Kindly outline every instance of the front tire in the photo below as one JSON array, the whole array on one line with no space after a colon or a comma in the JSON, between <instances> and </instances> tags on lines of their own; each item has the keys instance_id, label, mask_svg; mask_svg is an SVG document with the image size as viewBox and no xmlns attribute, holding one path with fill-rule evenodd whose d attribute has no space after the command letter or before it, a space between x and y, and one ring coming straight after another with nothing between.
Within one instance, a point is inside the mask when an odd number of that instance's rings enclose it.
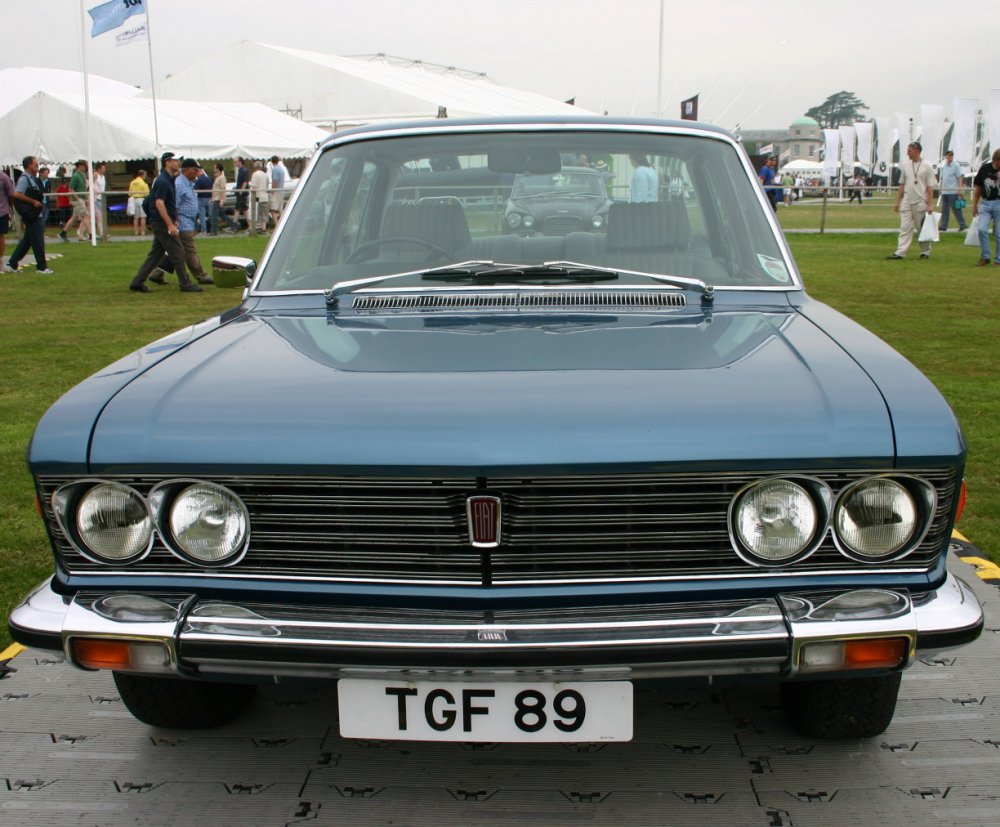
<instances>
[{"instance_id":1,"label":"front tire","mask_svg":"<svg viewBox=\"0 0 1000 827\"><path fill-rule=\"evenodd\" d=\"M113 676L122 701L136 719L151 726L173 729L198 729L216 726L232 721L247 707L256 690L256 685L203 682L167 677L153 677L114 671Z\"/></svg>"},{"instance_id":2,"label":"front tire","mask_svg":"<svg viewBox=\"0 0 1000 827\"><path fill-rule=\"evenodd\" d=\"M895 709L902 673L897 672L886 676L792 682L781 684L781 696L783 708L793 727L801 734L809 737L837 739L874 737L884 732L891 722Z\"/></svg>"}]
</instances>

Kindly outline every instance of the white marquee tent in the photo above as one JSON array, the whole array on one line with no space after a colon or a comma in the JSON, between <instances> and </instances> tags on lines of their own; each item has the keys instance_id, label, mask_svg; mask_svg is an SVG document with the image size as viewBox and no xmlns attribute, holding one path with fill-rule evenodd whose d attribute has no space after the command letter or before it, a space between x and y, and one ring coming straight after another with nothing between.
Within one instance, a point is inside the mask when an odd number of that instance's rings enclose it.
<instances>
[{"instance_id":1,"label":"white marquee tent","mask_svg":"<svg viewBox=\"0 0 1000 827\"><path fill-rule=\"evenodd\" d=\"M117 161L152 158L167 150L204 160L230 158L239 155L256 159L276 154L284 158L309 157L317 144L329 133L260 104L156 100L159 145L154 131L153 104L150 98L92 94L90 126L94 160ZM83 94L38 91L6 112L0 111L0 165L19 165L24 155L35 155L47 162L71 162L86 155L86 118Z\"/></svg>"},{"instance_id":2,"label":"white marquee tent","mask_svg":"<svg viewBox=\"0 0 1000 827\"><path fill-rule=\"evenodd\" d=\"M242 40L167 78L158 85L158 92L174 98L198 99L206 89L218 89L223 78L227 97L238 100L260 102L278 110L300 110L305 121L337 127L396 118L436 117L443 108L449 117L505 115L547 115L592 114L586 110L537 94L499 85L484 77L466 78L455 72L436 73L415 62L405 67L382 60L350 58Z\"/></svg>"},{"instance_id":3,"label":"white marquee tent","mask_svg":"<svg viewBox=\"0 0 1000 827\"><path fill-rule=\"evenodd\" d=\"M18 106L40 91L56 94L83 94L83 74L76 71L35 67L0 68L0 116ZM102 76L91 74L88 79L88 84L91 95L131 97L141 94L141 89Z\"/></svg>"}]
</instances>

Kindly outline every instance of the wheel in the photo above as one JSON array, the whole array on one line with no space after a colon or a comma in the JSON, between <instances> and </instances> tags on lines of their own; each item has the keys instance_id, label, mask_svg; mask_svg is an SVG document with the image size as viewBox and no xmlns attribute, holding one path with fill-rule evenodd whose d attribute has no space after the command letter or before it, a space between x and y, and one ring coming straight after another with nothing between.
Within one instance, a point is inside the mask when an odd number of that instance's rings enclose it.
<instances>
[{"instance_id":1,"label":"wheel","mask_svg":"<svg viewBox=\"0 0 1000 827\"><path fill-rule=\"evenodd\" d=\"M166 677L154 677L118 672L114 672L113 676L122 701L134 717L142 722L155 727L193 729L211 727L227 723L237 717L249 703L256 690L256 685L203 682Z\"/></svg>"},{"instance_id":2,"label":"wheel","mask_svg":"<svg viewBox=\"0 0 1000 827\"><path fill-rule=\"evenodd\" d=\"M442 246L432 241L418 237L402 236L388 236L381 238L375 238L361 244L350 253L345 260L345 264L353 263L359 260L368 252L388 244L409 244L421 246L428 250L428 261L433 253L448 258L453 254Z\"/></svg>"},{"instance_id":3,"label":"wheel","mask_svg":"<svg viewBox=\"0 0 1000 827\"><path fill-rule=\"evenodd\" d=\"M886 676L794 682L781 684L781 696L783 708L794 728L803 735L822 738L867 738L881 734L890 725L894 712L902 673L897 672Z\"/></svg>"}]
</instances>

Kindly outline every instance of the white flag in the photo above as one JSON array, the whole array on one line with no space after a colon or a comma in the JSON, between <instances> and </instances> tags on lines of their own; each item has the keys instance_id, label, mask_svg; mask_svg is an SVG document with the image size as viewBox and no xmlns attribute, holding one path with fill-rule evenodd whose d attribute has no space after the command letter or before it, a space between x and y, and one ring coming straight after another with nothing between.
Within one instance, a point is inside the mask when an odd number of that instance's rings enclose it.
<instances>
[{"instance_id":1,"label":"white flag","mask_svg":"<svg viewBox=\"0 0 1000 827\"><path fill-rule=\"evenodd\" d=\"M869 122L856 122L854 126L857 142L856 158L859 162L867 167L871 167L872 163L872 154L873 124Z\"/></svg>"},{"instance_id":2,"label":"white flag","mask_svg":"<svg viewBox=\"0 0 1000 827\"><path fill-rule=\"evenodd\" d=\"M896 142L896 131L892 125L892 120L887 117L875 117L877 146L874 174L883 177L889 178L891 174L893 149Z\"/></svg>"},{"instance_id":3,"label":"white flag","mask_svg":"<svg viewBox=\"0 0 1000 827\"><path fill-rule=\"evenodd\" d=\"M855 133L853 125L843 125L838 128L841 144L842 175L853 175L854 171L853 169L855 160Z\"/></svg>"},{"instance_id":4,"label":"white flag","mask_svg":"<svg viewBox=\"0 0 1000 827\"><path fill-rule=\"evenodd\" d=\"M954 125L950 140L949 147L955 154L955 161L966 168L972 164L974 152L975 128L978 100L966 98L954 98L953 103L953 117Z\"/></svg>"},{"instance_id":5,"label":"white flag","mask_svg":"<svg viewBox=\"0 0 1000 827\"><path fill-rule=\"evenodd\" d=\"M941 158L941 146L944 128L944 111L942 106L934 104L921 104L921 134L922 156L933 165L937 165Z\"/></svg>"},{"instance_id":6,"label":"white flag","mask_svg":"<svg viewBox=\"0 0 1000 827\"><path fill-rule=\"evenodd\" d=\"M148 31L146 23L140 23L134 26L130 26L117 33L115 38L116 46L121 46L133 43L144 42L148 41Z\"/></svg>"},{"instance_id":7,"label":"white flag","mask_svg":"<svg viewBox=\"0 0 1000 827\"><path fill-rule=\"evenodd\" d=\"M838 157L840 148L840 134L838 130L834 129L824 129L823 132L825 140L824 169L824 174L827 178L831 178L835 176L837 172Z\"/></svg>"},{"instance_id":8,"label":"white flag","mask_svg":"<svg viewBox=\"0 0 1000 827\"><path fill-rule=\"evenodd\" d=\"M906 156L905 151L909 143L915 139L915 125L913 116L909 113L896 112L896 124L898 131L898 139L900 146L900 159L905 160Z\"/></svg>"}]
</instances>

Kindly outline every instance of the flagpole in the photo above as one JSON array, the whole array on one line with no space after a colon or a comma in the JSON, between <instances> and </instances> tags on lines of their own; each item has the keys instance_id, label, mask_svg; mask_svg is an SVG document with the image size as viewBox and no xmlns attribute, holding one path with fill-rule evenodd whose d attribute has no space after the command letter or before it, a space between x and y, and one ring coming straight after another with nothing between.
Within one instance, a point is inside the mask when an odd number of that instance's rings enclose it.
<instances>
[{"instance_id":1,"label":"flagpole","mask_svg":"<svg viewBox=\"0 0 1000 827\"><path fill-rule=\"evenodd\" d=\"M663 75L663 66L664 34L663 30L664 22L664 0L660 0L658 38L658 61L657 84L657 99L656 118L663 118L663 102L662 97Z\"/></svg>"},{"instance_id":2,"label":"flagpole","mask_svg":"<svg viewBox=\"0 0 1000 827\"><path fill-rule=\"evenodd\" d=\"M93 173L94 169L90 121L90 97L86 37L86 23L84 1L79 0L80 14L81 51L84 82L85 122L88 174L88 188L87 197L89 204L89 210L91 246L97 246L94 186Z\"/></svg>"},{"instance_id":3,"label":"flagpole","mask_svg":"<svg viewBox=\"0 0 1000 827\"><path fill-rule=\"evenodd\" d=\"M161 150L158 127L157 104L155 86L155 77L153 65L152 44L151 21L150 0L144 0L146 18L148 57L150 76L152 108L154 129L155 149L154 163L160 158Z\"/></svg>"}]
</instances>

